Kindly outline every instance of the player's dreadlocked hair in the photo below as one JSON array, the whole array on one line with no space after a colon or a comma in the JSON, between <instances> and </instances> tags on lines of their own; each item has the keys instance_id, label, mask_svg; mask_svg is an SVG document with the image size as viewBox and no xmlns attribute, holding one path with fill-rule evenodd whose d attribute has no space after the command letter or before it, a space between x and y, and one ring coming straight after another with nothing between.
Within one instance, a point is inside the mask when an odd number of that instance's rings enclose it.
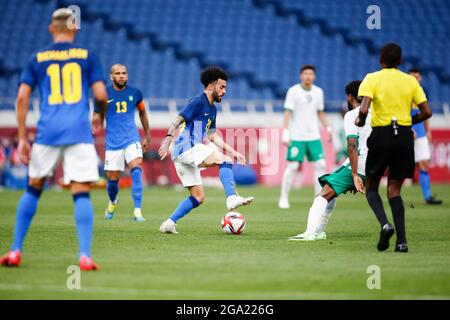
<instances>
[{"instance_id":1,"label":"player's dreadlocked hair","mask_svg":"<svg viewBox=\"0 0 450 320\"><path fill-rule=\"evenodd\" d=\"M205 68L201 73L200 79L202 84L206 87L211 83L212 83L220 79L227 81L228 80L228 76L226 72L222 69L219 67L215 66L212 66Z\"/></svg>"},{"instance_id":2,"label":"player's dreadlocked hair","mask_svg":"<svg viewBox=\"0 0 450 320\"><path fill-rule=\"evenodd\" d=\"M350 95L355 98L358 102L359 103L362 101L361 97L358 97L358 93L359 87L362 81L358 80L354 80L346 85L345 89L345 93Z\"/></svg>"}]
</instances>

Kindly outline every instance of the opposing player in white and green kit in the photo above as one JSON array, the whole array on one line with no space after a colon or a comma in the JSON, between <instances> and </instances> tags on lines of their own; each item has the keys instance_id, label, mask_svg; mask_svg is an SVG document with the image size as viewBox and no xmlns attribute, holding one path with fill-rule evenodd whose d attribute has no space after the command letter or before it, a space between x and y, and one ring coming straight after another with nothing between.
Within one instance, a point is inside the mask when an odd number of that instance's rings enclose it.
<instances>
[{"instance_id":1,"label":"opposing player in white and green kit","mask_svg":"<svg viewBox=\"0 0 450 320\"><path fill-rule=\"evenodd\" d=\"M305 232L289 238L289 240L300 241L310 241L326 239L325 230L332 212L336 204L336 198L342 194L351 191L355 193L360 192L364 193L365 171L365 165L368 151L367 144L367 140L371 133L371 127L368 120L362 128L355 125L355 121L359 113L359 106L358 91L361 81L352 81L347 85L345 89L349 111L345 114L344 121L344 125L347 142L347 150L349 157L340 168L330 174L319 177L318 181L322 185L322 189L314 199L308 215L307 228ZM370 118L370 111L368 116Z\"/></svg>"},{"instance_id":2,"label":"opposing player in white and green kit","mask_svg":"<svg viewBox=\"0 0 450 320\"><path fill-rule=\"evenodd\" d=\"M303 163L305 156L309 162L314 162L315 180L324 173L326 165L324 154L320 138L319 120L328 132L329 138L331 141L331 128L326 119L324 111L324 95L322 89L313 84L316 77L315 71L315 67L311 65L304 65L300 71L300 82L290 88L287 93L284 105L284 116L283 143L288 146L287 154L286 158L289 162L284 172L281 185L281 193L279 201L279 208L286 209L290 207L288 196L292 185L293 179L301 163ZM321 187L317 181L314 188L316 194L320 191Z\"/></svg>"}]
</instances>

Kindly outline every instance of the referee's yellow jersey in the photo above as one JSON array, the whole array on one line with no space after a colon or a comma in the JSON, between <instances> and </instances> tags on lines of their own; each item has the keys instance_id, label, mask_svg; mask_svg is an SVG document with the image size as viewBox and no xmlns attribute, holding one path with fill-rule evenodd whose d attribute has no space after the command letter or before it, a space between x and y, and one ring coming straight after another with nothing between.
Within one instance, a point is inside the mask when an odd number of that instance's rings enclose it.
<instances>
[{"instance_id":1,"label":"referee's yellow jersey","mask_svg":"<svg viewBox=\"0 0 450 320\"><path fill-rule=\"evenodd\" d=\"M367 74L360 85L358 95L361 97L365 96L372 98L371 107L371 127L389 126L393 117L396 117L399 125L406 126L412 125L411 108L413 104L418 105L428 100L427 99L423 89L415 78L395 68L385 68L376 72Z\"/></svg>"}]
</instances>

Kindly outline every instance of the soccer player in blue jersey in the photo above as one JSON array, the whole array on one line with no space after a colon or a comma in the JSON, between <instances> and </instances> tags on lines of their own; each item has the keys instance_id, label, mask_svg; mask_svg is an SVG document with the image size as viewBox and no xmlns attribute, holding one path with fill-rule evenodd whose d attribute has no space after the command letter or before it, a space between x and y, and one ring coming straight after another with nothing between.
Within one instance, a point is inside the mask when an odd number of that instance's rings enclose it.
<instances>
[{"instance_id":1,"label":"soccer player in blue jersey","mask_svg":"<svg viewBox=\"0 0 450 320\"><path fill-rule=\"evenodd\" d=\"M226 92L228 75L219 67L208 67L201 72L201 82L204 86L204 91L191 99L178 115L171 125L159 150L159 154L163 160L168 154L176 130L180 127L179 134L174 144L172 158L178 175L182 183L189 191L190 195L181 202L169 218L160 225L160 233L176 233L176 222L204 201L204 192L200 172L201 168L219 166L219 176L224 188L226 196L226 206L229 211L233 210L240 206L250 204L254 198L250 196L246 198L236 195L232 164L235 158L239 164L245 164L246 160L244 156L225 143L216 132L216 120L217 110L213 102L220 102ZM203 142L209 141L232 156L231 157L218 151Z\"/></svg>"},{"instance_id":2,"label":"soccer player in blue jersey","mask_svg":"<svg viewBox=\"0 0 450 320\"><path fill-rule=\"evenodd\" d=\"M419 168L419 181L424 199L427 204L442 204L442 200L434 198L431 193L431 189L429 171L429 162L431 158L430 146L431 138L431 131L429 127L429 120L424 120L426 121L411 125L413 130L415 139L414 143L415 161ZM419 69L412 68L408 71L410 75L415 77L420 84L422 77ZM420 112L417 106L413 106L411 113L412 117ZM427 90L423 88L428 99L429 99Z\"/></svg>"},{"instance_id":3,"label":"soccer player in blue jersey","mask_svg":"<svg viewBox=\"0 0 450 320\"><path fill-rule=\"evenodd\" d=\"M143 188L142 179L142 170L143 152L147 151L150 143L150 132L148 119L143 100L142 94L140 90L134 87L127 85L128 77L126 66L121 64L117 64L112 66L110 73L110 80L114 83L107 87L108 99L108 106L106 112L106 137L105 168L107 179L107 191L110 200L105 212L105 219L112 219L117 207L119 190L118 185L121 173L124 169L126 162L130 170L130 174L132 179L132 196L134 204L134 221L146 221L142 215L141 208ZM141 123L145 133L141 146L141 139L135 123L135 112L137 108ZM95 110L93 117L99 119L102 123L101 114Z\"/></svg>"},{"instance_id":4,"label":"soccer player in blue jersey","mask_svg":"<svg viewBox=\"0 0 450 320\"><path fill-rule=\"evenodd\" d=\"M17 208L14 240L10 252L0 259L0 264L4 266L20 266L23 242L36 211L46 178L51 175L60 158L63 158L64 179L70 186L74 203L74 213L79 243L79 264L81 271L97 270L98 266L91 260L90 249L93 230L93 208L89 197L90 183L98 180L97 154L94 146L89 117L88 95L90 87L97 105L106 108L107 96L102 69L99 59L89 50L74 43L76 31L75 27L69 27L68 20L73 12L68 9L58 9L53 14L49 30L53 38L53 44L33 55L20 76L17 100L17 112L19 143L18 150L21 161L29 166L29 180L27 190L19 201ZM37 137L31 149L26 136L26 116L28 112L29 98L36 85L39 89L41 98L40 105L40 117L37 127Z\"/></svg>"}]
</instances>

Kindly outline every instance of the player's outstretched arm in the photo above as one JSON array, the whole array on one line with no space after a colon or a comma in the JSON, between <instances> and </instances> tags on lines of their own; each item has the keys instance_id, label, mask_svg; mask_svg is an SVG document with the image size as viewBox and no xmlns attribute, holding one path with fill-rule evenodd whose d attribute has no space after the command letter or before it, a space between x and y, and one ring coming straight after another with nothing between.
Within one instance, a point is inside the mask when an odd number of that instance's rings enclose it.
<instances>
[{"instance_id":1,"label":"player's outstretched arm","mask_svg":"<svg viewBox=\"0 0 450 320\"><path fill-rule=\"evenodd\" d=\"M177 130L181 123L185 121L183 117L181 115L177 115L175 119L171 124L169 128L165 138L163 141L159 150L159 154L162 160L167 156L171 142L172 142L175 131Z\"/></svg>"},{"instance_id":2,"label":"player's outstretched arm","mask_svg":"<svg viewBox=\"0 0 450 320\"><path fill-rule=\"evenodd\" d=\"M144 132L145 135L142 142L142 147L144 152L148 151L149 147L150 149L151 137L149 123L148 116L143 102L141 102L138 107L139 112L139 116Z\"/></svg>"},{"instance_id":3,"label":"player's outstretched arm","mask_svg":"<svg viewBox=\"0 0 450 320\"><path fill-rule=\"evenodd\" d=\"M30 153L31 149L27 138L26 131L26 119L28 111L29 102L29 98L32 92L32 88L28 84L22 83L19 87L17 98L17 110L18 132L18 137L19 141L18 148L19 158L22 163L28 164L30 157Z\"/></svg>"},{"instance_id":4,"label":"player's outstretched arm","mask_svg":"<svg viewBox=\"0 0 450 320\"><path fill-rule=\"evenodd\" d=\"M92 92L94 99L95 108L94 109L94 113L92 119L92 125L93 133L99 132L103 127L104 120L107 106L107 94L106 87L103 81L98 81L92 84Z\"/></svg>"},{"instance_id":5,"label":"player's outstretched arm","mask_svg":"<svg viewBox=\"0 0 450 320\"><path fill-rule=\"evenodd\" d=\"M224 150L229 153L236 159L239 164L245 165L246 163L246 159L245 157L230 146L224 142L222 138L215 132L208 134L208 139L218 147L223 150Z\"/></svg>"}]
</instances>

